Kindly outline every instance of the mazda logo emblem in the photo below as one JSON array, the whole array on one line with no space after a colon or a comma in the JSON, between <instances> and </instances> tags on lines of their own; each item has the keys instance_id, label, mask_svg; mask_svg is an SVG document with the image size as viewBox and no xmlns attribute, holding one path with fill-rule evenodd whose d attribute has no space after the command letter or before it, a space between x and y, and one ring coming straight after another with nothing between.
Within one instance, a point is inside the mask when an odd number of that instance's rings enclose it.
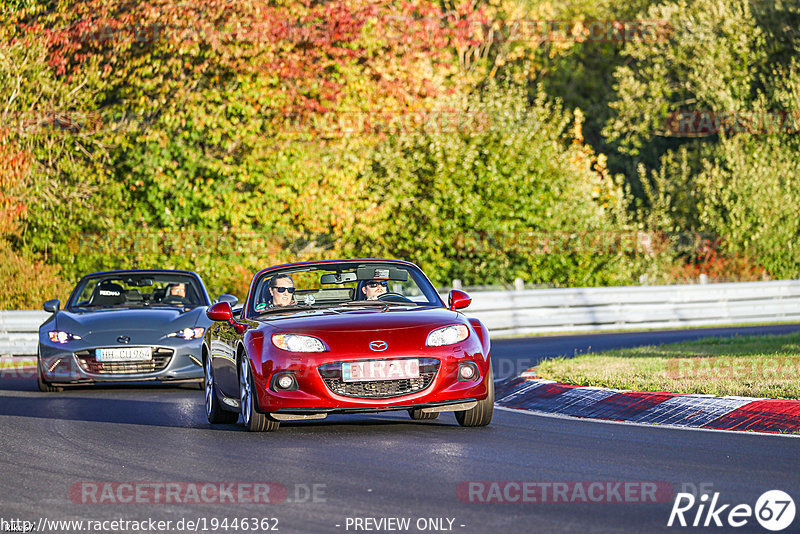
<instances>
[{"instance_id":1,"label":"mazda logo emblem","mask_svg":"<svg viewBox=\"0 0 800 534\"><path fill-rule=\"evenodd\" d=\"M116 340L120 343L129 343L130 341L130 337L128 336L119 336Z\"/></svg>"},{"instance_id":2,"label":"mazda logo emblem","mask_svg":"<svg viewBox=\"0 0 800 534\"><path fill-rule=\"evenodd\" d=\"M387 350L388 346L387 342L378 340L369 343L369 348L374 351L382 351Z\"/></svg>"}]
</instances>

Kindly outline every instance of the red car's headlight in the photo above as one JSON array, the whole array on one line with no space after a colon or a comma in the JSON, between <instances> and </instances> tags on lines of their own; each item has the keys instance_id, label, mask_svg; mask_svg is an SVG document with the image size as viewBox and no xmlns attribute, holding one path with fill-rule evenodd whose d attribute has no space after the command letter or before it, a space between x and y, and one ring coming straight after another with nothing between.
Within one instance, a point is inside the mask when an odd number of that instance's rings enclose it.
<instances>
[{"instance_id":1,"label":"red car's headlight","mask_svg":"<svg viewBox=\"0 0 800 534\"><path fill-rule=\"evenodd\" d=\"M464 325L452 325L437 329L429 333L426 342L426 346L443 346L455 344L466 339L469 334L468 328Z\"/></svg>"},{"instance_id":2,"label":"red car's headlight","mask_svg":"<svg viewBox=\"0 0 800 534\"><path fill-rule=\"evenodd\" d=\"M281 349L293 352L324 352L328 349L321 340L315 337L295 334L276 334L271 337L273 345Z\"/></svg>"}]
</instances>

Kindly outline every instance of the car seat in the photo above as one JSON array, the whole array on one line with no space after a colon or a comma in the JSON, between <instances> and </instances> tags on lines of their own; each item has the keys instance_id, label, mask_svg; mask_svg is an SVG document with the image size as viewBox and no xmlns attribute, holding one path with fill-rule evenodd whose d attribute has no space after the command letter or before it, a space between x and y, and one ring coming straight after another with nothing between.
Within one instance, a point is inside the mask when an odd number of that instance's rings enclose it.
<instances>
[{"instance_id":1,"label":"car seat","mask_svg":"<svg viewBox=\"0 0 800 534\"><path fill-rule=\"evenodd\" d=\"M102 281L95 289L91 298L90 303L91 305L102 306L111 306L121 304L125 302L125 293L123 287L118 284L108 281Z\"/></svg>"}]
</instances>

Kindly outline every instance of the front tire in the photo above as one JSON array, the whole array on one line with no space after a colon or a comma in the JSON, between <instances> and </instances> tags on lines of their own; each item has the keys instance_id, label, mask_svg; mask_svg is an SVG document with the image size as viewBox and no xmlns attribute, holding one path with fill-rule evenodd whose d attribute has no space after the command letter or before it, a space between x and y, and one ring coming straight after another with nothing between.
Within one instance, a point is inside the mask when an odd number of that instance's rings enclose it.
<instances>
[{"instance_id":1,"label":"front tire","mask_svg":"<svg viewBox=\"0 0 800 534\"><path fill-rule=\"evenodd\" d=\"M257 432L270 432L279 429L280 422L257 410L257 403L254 382L247 355L243 354L240 361L240 371L239 375L240 387L240 401L243 424L248 431Z\"/></svg>"},{"instance_id":2,"label":"front tire","mask_svg":"<svg viewBox=\"0 0 800 534\"><path fill-rule=\"evenodd\" d=\"M487 378L488 384L488 392L487 397L483 400L478 401L476 406L468 410L458 411L454 412L457 421L461 426L470 427L487 426L491 421L493 416L494 394L494 386L493 373L490 361L490 370Z\"/></svg>"},{"instance_id":3,"label":"front tire","mask_svg":"<svg viewBox=\"0 0 800 534\"><path fill-rule=\"evenodd\" d=\"M214 424L234 424L238 419L239 414L234 412L228 411L223 409L219 400L216 384L213 375L213 368L211 364L211 357L207 356L204 360L205 404L206 412L209 423Z\"/></svg>"}]
</instances>

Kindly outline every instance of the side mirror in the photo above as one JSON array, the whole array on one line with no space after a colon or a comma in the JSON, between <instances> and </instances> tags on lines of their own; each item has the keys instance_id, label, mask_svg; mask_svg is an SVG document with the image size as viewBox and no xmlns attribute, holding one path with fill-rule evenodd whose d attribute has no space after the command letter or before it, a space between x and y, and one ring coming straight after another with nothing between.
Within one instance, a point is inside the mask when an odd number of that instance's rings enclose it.
<instances>
[{"instance_id":1,"label":"side mirror","mask_svg":"<svg viewBox=\"0 0 800 534\"><path fill-rule=\"evenodd\" d=\"M460 290L451 290L449 294L448 301L449 309L454 311L468 307L471 303L471 297L466 293Z\"/></svg>"},{"instance_id":2,"label":"side mirror","mask_svg":"<svg viewBox=\"0 0 800 534\"><path fill-rule=\"evenodd\" d=\"M43 306L43 310L51 313L55 313L59 311L60 307L60 299L53 299L45 302Z\"/></svg>"},{"instance_id":3,"label":"side mirror","mask_svg":"<svg viewBox=\"0 0 800 534\"><path fill-rule=\"evenodd\" d=\"M238 302L238 298L236 296L229 294L222 294L217 298L217 302L225 302L229 303L231 307L235 306Z\"/></svg>"},{"instance_id":4,"label":"side mirror","mask_svg":"<svg viewBox=\"0 0 800 534\"><path fill-rule=\"evenodd\" d=\"M232 322L233 318L230 304L227 302L219 302L209 307L206 312L207 317L213 321Z\"/></svg>"}]
</instances>

